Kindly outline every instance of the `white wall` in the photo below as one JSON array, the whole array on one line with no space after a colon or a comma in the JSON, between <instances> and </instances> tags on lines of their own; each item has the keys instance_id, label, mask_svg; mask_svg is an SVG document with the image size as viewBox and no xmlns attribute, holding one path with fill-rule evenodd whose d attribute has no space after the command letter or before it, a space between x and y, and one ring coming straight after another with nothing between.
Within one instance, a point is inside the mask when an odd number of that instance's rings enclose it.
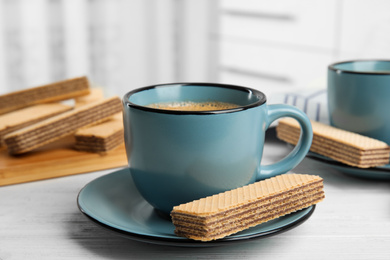
<instances>
[{"instance_id":1,"label":"white wall","mask_svg":"<svg viewBox=\"0 0 390 260\"><path fill-rule=\"evenodd\" d=\"M262 90L272 96L281 92L296 91L300 89L320 89L326 87L327 66L331 63L342 60L357 59L390 59L390 1L382 0L249 0L242 1L229 0L221 0L220 20L221 58L219 71L220 81L250 86Z\"/></svg>"},{"instance_id":2,"label":"white wall","mask_svg":"<svg viewBox=\"0 0 390 260\"><path fill-rule=\"evenodd\" d=\"M122 95L132 89L152 84L180 81L209 81L215 73L211 73L213 67L209 60L211 56L209 44L209 24L215 16L211 8L217 1L199 0L181 1L171 0L4 0L0 0L0 94L86 74L94 84L104 87L108 95ZM218 60L213 59L214 64Z\"/></svg>"},{"instance_id":3,"label":"white wall","mask_svg":"<svg viewBox=\"0 0 390 260\"><path fill-rule=\"evenodd\" d=\"M305 88L317 89L326 87L326 67L332 62L346 59L367 58L390 59L390 14L390 1L382 0L228 0L12 0L0 0L0 94L81 75L87 75L93 83L104 87L107 93L121 95L129 90L146 85L178 81L213 81L244 85L265 91L268 95Z\"/></svg>"}]
</instances>

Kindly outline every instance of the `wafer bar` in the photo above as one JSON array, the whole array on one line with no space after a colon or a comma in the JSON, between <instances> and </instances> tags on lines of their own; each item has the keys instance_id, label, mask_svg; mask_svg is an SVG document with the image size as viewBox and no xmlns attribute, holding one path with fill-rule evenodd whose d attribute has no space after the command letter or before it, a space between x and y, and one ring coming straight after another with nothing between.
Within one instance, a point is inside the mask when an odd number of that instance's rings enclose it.
<instances>
[{"instance_id":1,"label":"wafer bar","mask_svg":"<svg viewBox=\"0 0 390 260\"><path fill-rule=\"evenodd\" d=\"M371 161L388 162L389 152L386 150L366 150L368 151L360 150L356 150L349 147L344 147L341 145L329 142L325 139L319 137L312 141L312 144L310 150L317 153L319 152L323 155L328 157L337 153L338 153L339 159L348 158L345 160L350 160L359 164L358 162L365 163L363 162ZM291 131L280 130L277 135L290 143L297 144L299 137L299 133L297 134L291 133ZM340 151L340 149L344 150L342 154Z\"/></svg>"},{"instance_id":2,"label":"wafer bar","mask_svg":"<svg viewBox=\"0 0 390 260\"><path fill-rule=\"evenodd\" d=\"M291 213L321 202L325 197L323 189L323 179L318 176L301 174L284 174L268 179L264 180L242 187L180 205L174 207L171 213L172 220L175 227L175 232L177 235L200 241L209 241L222 238L268 221Z\"/></svg>"},{"instance_id":3,"label":"wafer bar","mask_svg":"<svg viewBox=\"0 0 390 260\"><path fill-rule=\"evenodd\" d=\"M49 103L47 104L41 104L32 106L15 111L6 114L0 115L0 147L3 140L4 136L9 133L33 124L50 117L64 112L72 109L72 106L67 105L59 103Z\"/></svg>"},{"instance_id":4,"label":"wafer bar","mask_svg":"<svg viewBox=\"0 0 390 260\"><path fill-rule=\"evenodd\" d=\"M100 153L110 151L124 142L124 130L123 126L122 113L120 113L109 120L100 124L80 129L75 133L75 138L76 142L74 148L81 151Z\"/></svg>"},{"instance_id":5,"label":"wafer bar","mask_svg":"<svg viewBox=\"0 0 390 260\"><path fill-rule=\"evenodd\" d=\"M314 152L351 166L362 168L368 168L388 164L390 156L390 147L384 142L355 133L340 129L314 121L312 121L313 135L313 139L310 151ZM296 145L300 136L300 128L298 122L290 118L281 119L276 129L278 138L289 143Z\"/></svg>"},{"instance_id":6,"label":"wafer bar","mask_svg":"<svg viewBox=\"0 0 390 260\"><path fill-rule=\"evenodd\" d=\"M119 97L112 97L83 106L39 122L35 124L11 133L5 136L4 140L8 148L9 154L20 154L30 151L66 136L74 133L77 129L103 120L117 113L122 111L121 101Z\"/></svg>"},{"instance_id":7,"label":"wafer bar","mask_svg":"<svg viewBox=\"0 0 390 260\"><path fill-rule=\"evenodd\" d=\"M17 91L0 96L0 115L9 112L32 105L57 101L73 98L80 96L89 94L89 83L87 77L79 77L49 84Z\"/></svg>"},{"instance_id":8,"label":"wafer bar","mask_svg":"<svg viewBox=\"0 0 390 260\"><path fill-rule=\"evenodd\" d=\"M104 99L104 95L103 90L102 88L91 88L90 91L91 92L87 95L82 96L78 97L75 98L75 107L80 107L78 106L89 104L89 103Z\"/></svg>"}]
</instances>

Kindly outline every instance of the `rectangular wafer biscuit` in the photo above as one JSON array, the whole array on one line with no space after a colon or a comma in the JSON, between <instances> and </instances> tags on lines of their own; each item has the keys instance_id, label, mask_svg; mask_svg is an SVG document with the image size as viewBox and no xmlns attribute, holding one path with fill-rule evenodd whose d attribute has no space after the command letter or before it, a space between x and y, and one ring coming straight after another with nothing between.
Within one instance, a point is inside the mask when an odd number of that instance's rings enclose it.
<instances>
[{"instance_id":1,"label":"rectangular wafer biscuit","mask_svg":"<svg viewBox=\"0 0 390 260\"><path fill-rule=\"evenodd\" d=\"M124 142L124 130L123 126L122 113L120 113L107 121L93 126L83 128L78 130L75 134L75 149L83 151L92 152L106 152L113 149L118 146Z\"/></svg>"},{"instance_id":2,"label":"rectangular wafer biscuit","mask_svg":"<svg viewBox=\"0 0 390 260\"><path fill-rule=\"evenodd\" d=\"M69 79L37 87L30 88L6 94L0 96L0 115L9 112L32 105L57 101L73 98L80 96L89 94L90 91L88 79L85 77L79 77L77 78Z\"/></svg>"},{"instance_id":3,"label":"rectangular wafer biscuit","mask_svg":"<svg viewBox=\"0 0 390 260\"><path fill-rule=\"evenodd\" d=\"M313 139L310 151L323 155L351 166L363 168L373 167L388 164L390 156L390 147L384 142L352 132L347 131L317 122L312 121L313 133ZM289 143L296 145L300 136L300 128L298 122L290 118L281 119L276 129L278 138Z\"/></svg>"},{"instance_id":4,"label":"rectangular wafer biscuit","mask_svg":"<svg viewBox=\"0 0 390 260\"><path fill-rule=\"evenodd\" d=\"M121 101L119 97L114 97L94 102L87 105L81 106L72 110L47 119L27 127L11 133L5 136L4 139L10 154L18 154L30 151L66 136L74 133L77 129L106 119L115 114L122 111Z\"/></svg>"},{"instance_id":5,"label":"rectangular wafer biscuit","mask_svg":"<svg viewBox=\"0 0 390 260\"><path fill-rule=\"evenodd\" d=\"M104 99L104 95L103 90L102 88L91 88L90 91L91 92L87 95L82 96L78 97L75 98L75 107L76 107L88 104L92 102L93 102Z\"/></svg>"},{"instance_id":6,"label":"rectangular wafer biscuit","mask_svg":"<svg viewBox=\"0 0 390 260\"><path fill-rule=\"evenodd\" d=\"M321 154L328 157L336 154L341 161L344 157L346 161L350 160L352 164L353 163L358 164L362 164L366 162L371 161L386 163L388 162L389 152L386 150L366 150L368 151L350 149L350 147L344 147L335 143L328 142L326 139L318 137L313 140L311 146L310 151ZM278 133L278 137L289 143L296 144L299 138L299 133L297 134L291 133L291 131L280 130ZM343 152L339 151L342 150Z\"/></svg>"},{"instance_id":7,"label":"rectangular wafer biscuit","mask_svg":"<svg viewBox=\"0 0 390 260\"><path fill-rule=\"evenodd\" d=\"M301 174L285 174L264 180L242 187L180 205L174 207L171 213L172 220L175 227L175 234L197 240L208 241L222 238L235 233L268 221L285 215L321 202L325 197L323 189L323 179L317 176Z\"/></svg>"},{"instance_id":8,"label":"rectangular wafer biscuit","mask_svg":"<svg viewBox=\"0 0 390 260\"><path fill-rule=\"evenodd\" d=\"M4 136L9 133L33 124L50 117L64 112L72 109L72 106L67 105L59 103L50 103L44 104L35 105L25 108L14 111L6 114L0 115L0 147L3 140Z\"/></svg>"}]
</instances>

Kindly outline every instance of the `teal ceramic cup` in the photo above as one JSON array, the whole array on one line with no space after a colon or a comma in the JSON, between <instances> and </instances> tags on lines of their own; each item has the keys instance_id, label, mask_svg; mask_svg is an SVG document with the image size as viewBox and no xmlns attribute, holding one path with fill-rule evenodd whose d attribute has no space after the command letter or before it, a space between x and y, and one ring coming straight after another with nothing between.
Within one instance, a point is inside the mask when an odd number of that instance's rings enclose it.
<instances>
[{"instance_id":1,"label":"teal ceramic cup","mask_svg":"<svg viewBox=\"0 0 390 260\"><path fill-rule=\"evenodd\" d=\"M174 206L207 196L249 184L259 180L287 172L300 163L309 150L312 139L312 131L310 122L306 115L297 108L286 105L267 105L265 95L260 91L238 86L207 83L178 83L151 86L134 90L126 94L123 99L125 139L126 150L130 169L134 182L140 193L156 210L169 214ZM280 161L271 165L261 165L261 161L266 130L272 122L281 117L293 117L300 123L302 131L300 141L293 151ZM238 108L213 111L178 111L150 108L149 103L192 101L196 102L211 101L227 102L237 104Z\"/></svg>"},{"instance_id":2,"label":"teal ceramic cup","mask_svg":"<svg viewBox=\"0 0 390 260\"><path fill-rule=\"evenodd\" d=\"M354 61L349 61L341 62L329 65L328 70L328 104L330 123L333 126L384 141L390 144L390 61L382 60L358 60Z\"/></svg>"}]
</instances>

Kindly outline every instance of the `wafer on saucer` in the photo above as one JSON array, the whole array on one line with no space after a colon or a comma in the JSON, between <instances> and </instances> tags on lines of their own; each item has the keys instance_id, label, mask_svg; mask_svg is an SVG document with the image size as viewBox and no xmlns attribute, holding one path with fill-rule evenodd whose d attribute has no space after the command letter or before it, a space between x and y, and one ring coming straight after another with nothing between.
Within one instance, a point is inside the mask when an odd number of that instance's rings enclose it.
<instances>
[{"instance_id":1,"label":"wafer on saucer","mask_svg":"<svg viewBox=\"0 0 390 260\"><path fill-rule=\"evenodd\" d=\"M28 126L50 117L64 112L72 109L72 107L64 104L56 103L50 103L46 104L41 104L35 105L25 108L11 112L6 114L0 115L0 146L5 135L12 132L17 130Z\"/></svg>"},{"instance_id":2,"label":"wafer on saucer","mask_svg":"<svg viewBox=\"0 0 390 260\"><path fill-rule=\"evenodd\" d=\"M79 77L77 78L69 79L37 87L30 88L6 94L0 96L0 114L3 114L9 112L32 105L57 101L69 99L88 94L90 90L89 89L89 83L87 77Z\"/></svg>"},{"instance_id":3,"label":"wafer on saucer","mask_svg":"<svg viewBox=\"0 0 390 260\"><path fill-rule=\"evenodd\" d=\"M200 241L209 241L222 238L235 233L268 221L288 214L321 202L325 197L323 189L323 179L317 176L300 174L284 174L268 179L264 180L242 187L222 193L197 200L174 207L171 213L172 220L175 227L175 232L177 235Z\"/></svg>"},{"instance_id":4,"label":"wafer on saucer","mask_svg":"<svg viewBox=\"0 0 390 260\"><path fill-rule=\"evenodd\" d=\"M390 147L384 142L355 133L336 128L331 126L314 121L312 121L313 135L313 139L310 151L314 152L351 166L362 168L368 168L388 164L390 156ZM298 122L290 118L285 118L281 120L276 128L278 138L286 142L296 145L299 139L300 133L300 128Z\"/></svg>"},{"instance_id":5,"label":"wafer on saucer","mask_svg":"<svg viewBox=\"0 0 390 260\"><path fill-rule=\"evenodd\" d=\"M124 130L123 126L122 113L118 114L107 121L99 124L77 130L75 134L76 143L75 144L75 149L82 151L99 153L108 151L113 149L118 146L124 142Z\"/></svg>"},{"instance_id":6,"label":"wafer on saucer","mask_svg":"<svg viewBox=\"0 0 390 260\"><path fill-rule=\"evenodd\" d=\"M106 119L111 116L122 111L121 101L119 97L114 97L94 102L87 105L81 106L72 110L44 120L6 135L4 139L10 154L20 154L30 151L66 136L74 133L77 129Z\"/></svg>"}]
</instances>

